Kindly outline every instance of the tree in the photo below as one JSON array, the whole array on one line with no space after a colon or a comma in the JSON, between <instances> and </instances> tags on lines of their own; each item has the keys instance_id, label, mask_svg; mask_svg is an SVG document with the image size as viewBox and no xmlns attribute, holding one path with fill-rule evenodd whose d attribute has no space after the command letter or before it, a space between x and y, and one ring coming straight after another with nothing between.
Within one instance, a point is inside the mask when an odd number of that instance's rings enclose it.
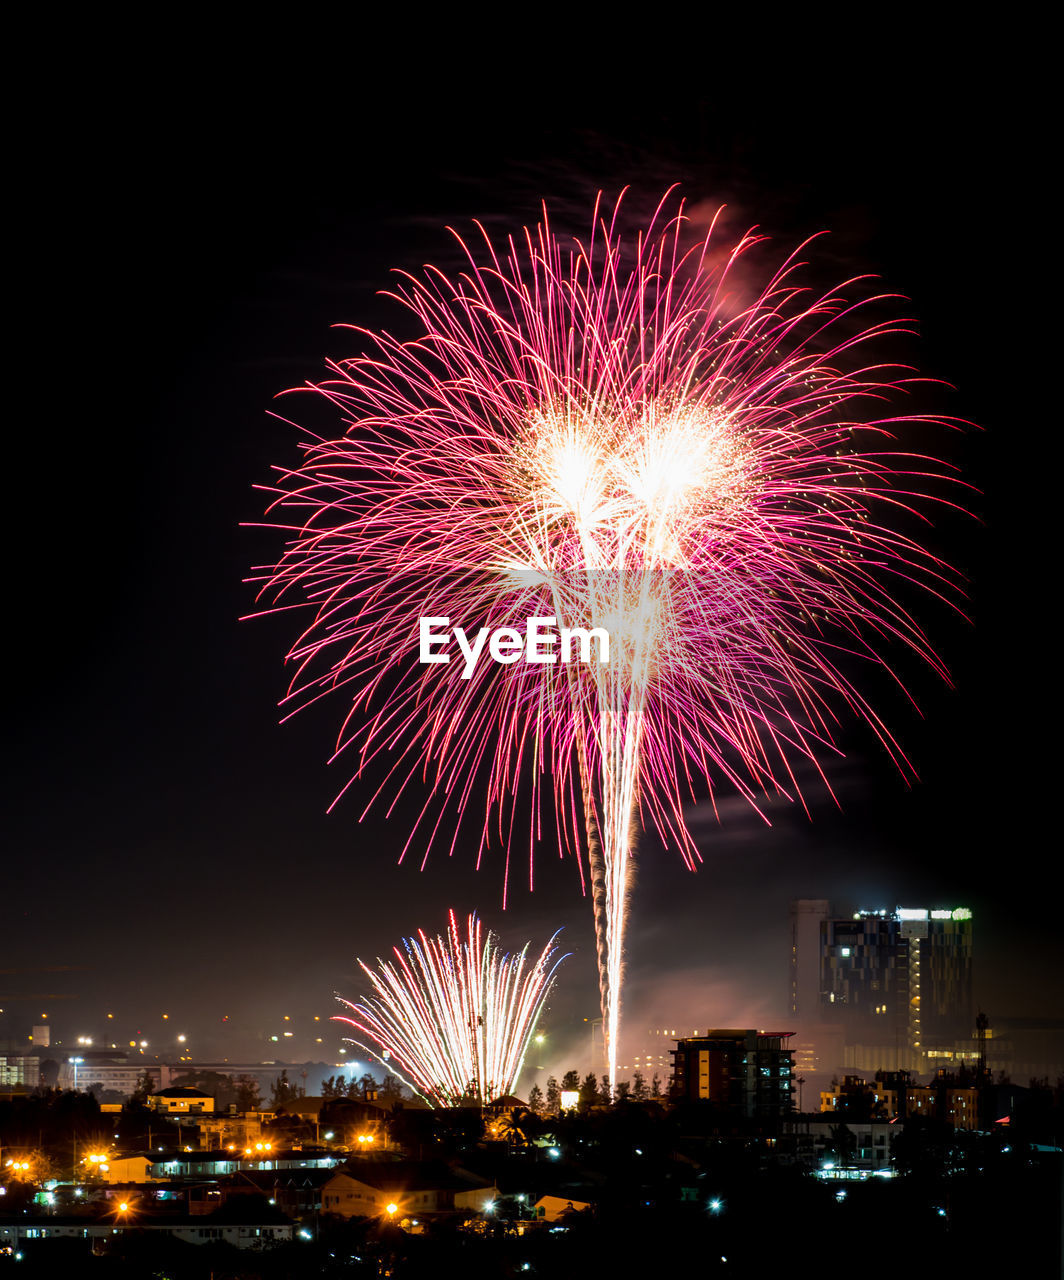
<instances>
[{"instance_id":1,"label":"tree","mask_svg":"<svg viewBox=\"0 0 1064 1280\"><path fill-rule=\"evenodd\" d=\"M348 1086L347 1096L350 1098L371 1101L377 1097L378 1087L376 1079L370 1073L365 1073L357 1082L352 1078Z\"/></svg>"},{"instance_id":2,"label":"tree","mask_svg":"<svg viewBox=\"0 0 1064 1280\"><path fill-rule=\"evenodd\" d=\"M619 1103L627 1102L632 1095L632 1088L630 1082L626 1081L619 1081L616 1086L614 1100Z\"/></svg>"},{"instance_id":3,"label":"tree","mask_svg":"<svg viewBox=\"0 0 1064 1280\"><path fill-rule=\"evenodd\" d=\"M599 1100L599 1088L597 1076L592 1072L587 1075L579 1088L579 1102L582 1107L594 1106Z\"/></svg>"},{"instance_id":4,"label":"tree","mask_svg":"<svg viewBox=\"0 0 1064 1280\"><path fill-rule=\"evenodd\" d=\"M651 1099L662 1099L662 1094L661 1083L659 1075L655 1072L652 1078L650 1093Z\"/></svg>"},{"instance_id":5,"label":"tree","mask_svg":"<svg viewBox=\"0 0 1064 1280\"><path fill-rule=\"evenodd\" d=\"M638 1070L634 1072L631 1096L634 1101L640 1102L644 1101L648 1098L649 1094L648 1088L643 1074Z\"/></svg>"},{"instance_id":6,"label":"tree","mask_svg":"<svg viewBox=\"0 0 1064 1280\"><path fill-rule=\"evenodd\" d=\"M825 1144L825 1152L832 1150L843 1164L851 1162L856 1153L857 1141L856 1136L849 1127L843 1122L830 1129L831 1138L829 1142Z\"/></svg>"},{"instance_id":7,"label":"tree","mask_svg":"<svg viewBox=\"0 0 1064 1280\"><path fill-rule=\"evenodd\" d=\"M193 1087L201 1090L214 1098L216 1109L223 1110L236 1100L236 1091L233 1077L229 1074L208 1070L188 1070L172 1079L173 1086Z\"/></svg>"},{"instance_id":8,"label":"tree","mask_svg":"<svg viewBox=\"0 0 1064 1280\"><path fill-rule=\"evenodd\" d=\"M259 1082L253 1077L243 1072L235 1078L236 1093L236 1105L238 1112L245 1113L257 1109L261 1102Z\"/></svg>"},{"instance_id":9,"label":"tree","mask_svg":"<svg viewBox=\"0 0 1064 1280\"><path fill-rule=\"evenodd\" d=\"M539 1084L534 1082L529 1092L528 1106L531 1112L538 1117L542 1115L544 1110L544 1096Z\"/></svg>"},{"instance_id":10,"label":"tree","mask_svg":"<svg viewBox=\"0 0 1064 1280\"><path fill-rule=\"evenodd\" d=\"M145 1069L143 1073L138 1077L135 1089L131 1095L130 1100L141 1105L146 1105L148 1097L155 1092L156 1088L154 1078L149 1070Z\"/></svg>"},{"instance_id":11,"label":"tree","mask_svg":"<svg viewBox=\"0 0 1064 1280\"><path fill-rule=\"evenodd\" d=\"M334 1075L322 1080L320 1086L320 1095L323 1101L330 1101L343 1096L347 1096L347 1083L342 1074L339 1078Z\"/></svg>"},{"instance_id":12,"label":"tree","mask_svg":"<svg viewBox=\"0 0 1064 1280\"><path fill-rule=\"evenodd\" d=\"M491 1128L494 1135L499 1139L507 1142L511 1145L524 1145L528 1141L524 1129L524 1115L528 1115L519 1108L513 1108L497 1118Z\"/></svg>"},{"instance_id":13,"label":"tree","mask_svg":"<svg viewBox=\"0 0 1064 1280\"><path fill-rule=\"evenodd\" d=\"M571 1070L564 1073L561 1083L561 1090L566 1091L578 1091L581 1086L578 1070Z\"/></svg>"},{"instance_id":14,"label":"tree","mask_svg":"<svg viewBox=\"0 0 1064 1280\"><path fill-rule=\"evenodd\" d=\"M298 1095L295 1087L288 1078L287 1068L282 1070L281 1074L276 1078L271 1087L271 1110L278 1111L295 1099Z\"/></svg>"},{"instance_id":15,"label":"tree","mask_svg":"<svg viewBox=\"0 0 1064 1280\"><path fill-rule=\"evenodd\" d=\"M378 1089L378 1099L382 1102L396 1102L403 1099L403 1090L400 1081L393 1076L387 1075Z\"/></svg>"},{"instance_id":16,"label":"tree","mask_svg":"<svg viewBox=\"0 0 1064 1280\"><path fill-rule=\"evenodd\" d=\"M603 1074L599 1085L598 1096L598 1100L601 1105L609 1106L614 1100L607 1074Z\"/></svg>"},{"instance_id":17,"label":"tree","mask_svg":"<svg viewBox=\"0 0 1064 1280\"><path fill-rule=\"evenodd\" d=\"M560 1089L557 1079L552 1075L548 1078L545 1099L545 1108L548 1114L553 1115L557 1115L560 1107Z\"/></svg>"},{"instance_id":18,"label":"tree","mask_svg":"<svg viewBox=\"0 0 1064 1280\"><path fill-rule=\"evenodd\" d=\"M297 1113L290 1115L283 1112L263 1126L263 1134L270 1137L275 1150L279 1148L294 1148L297 1143L312 1143L316 1136L316 1127L314 1122L303 1117Z\"/></svg>"}]
</instances>

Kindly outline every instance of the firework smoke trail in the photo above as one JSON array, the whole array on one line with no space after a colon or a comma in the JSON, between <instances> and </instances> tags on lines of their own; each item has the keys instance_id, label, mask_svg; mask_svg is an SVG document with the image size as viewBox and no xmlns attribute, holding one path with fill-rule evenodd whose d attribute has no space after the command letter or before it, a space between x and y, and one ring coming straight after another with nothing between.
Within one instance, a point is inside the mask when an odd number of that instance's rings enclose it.
<instances>
[{"instance_id":1,"label":"firework smoke trail","mask_svg":"<svg viewBox=\"0 0 1064 1280\"><path fill-rule=\"evenodd\" d=\"M385 758L391 769L373 798L397 798L418 775L429 793L404 850L423 832L423 860L440 840L446 811L457 819L443 839L452 854L464 821L477 833L478 863L493 837L509 854L527 840L529 856L547 827L590 868L609 1079L616 1077L625 912L636 831L651 827L693 867L699 856L683 822L683 802L728 784L752 802L771 791L800 800L792 764L830 752L839 708L866 719L903 772L909 763L844 670L860 658L895 675L883 651L910 648L946 677L922 630L893 597L898 584L915 584L948 599L956 586L950 571L904 531L948 468L897 447L895 437L926 417L894 413L890 400L916 378L906 369L865 360L866 344L907 329L904 321L865 322L865 307L881 301L856 278L825 294L800 288L798 250L772 273L760 295L744 302L733 285L737 261L764 239L750 234L721 254L713 237L685 249L685 220L664 199L646 228L622 238L620 205L593 218L590 240L565 251L546 221L498 251L488 239L462 246L469 268L454 280L429 267L422 279L404 275L394 296L414 317L422 335L410 342L358 330L370 353L333 366L331 379L305 390L329 401L348 419L342 436L306 440L301 468L278 473L272 517L286 513L289 542L281 563L263 573L274 608L310 608L309 622L288 656L297 668L288 696L293 709L340 690L350 702L335 749L357 759L351 782ZM415 660L420 617L448 618L469 634L553 616L560 626L604 626L612 636L609 665L478 662L466 679L461 661L423 667ZM527 834L515 829L521 783L530 802Z\"/></svg>"},{"instance_id":2,"label":"firework smoke trail","mask_svg":"<svg viewBox=\"0 0 1064 1280\"><path fill-rule=\"evenodd\" d=\"M403 1079L424 1099L436 1105L455 1105L467 1097L485 1103L514 1089L539 1018L564 956L556 957L556 933L536 960L529 962L529 944L513 955L501 953L495 934L484 935L478 916L470 914L464 941L452 910L447 935L430 938L423 933L404 941L405 952L395 947L395 962L378 961L376 971L359 962L375 993L355 1003L342 999L353 1015L334 1018L356 1029L364 1039L350 1039Z\"/></svg>"}]
</instances>

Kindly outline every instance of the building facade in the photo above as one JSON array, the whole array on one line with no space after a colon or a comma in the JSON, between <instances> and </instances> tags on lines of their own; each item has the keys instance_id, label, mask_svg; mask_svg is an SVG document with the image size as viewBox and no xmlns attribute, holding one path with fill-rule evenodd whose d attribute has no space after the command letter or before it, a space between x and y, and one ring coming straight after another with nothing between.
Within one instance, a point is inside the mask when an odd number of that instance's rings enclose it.
<instances>
[{"instance_id":1,"label":"building facade","mask_svg":"<svg viewBox=\"0 0 1064 1280\"><path fill-rule=\"evenodd\" d=\"M812 1046L837 1038L836 1063L823 1063L821 1069L923 1071L941 1062L974 1060L973 935L971 909L964 907L833 911L826 900L803 899L791 903L790 1006L801 1027L797 1046L804 1070L812 1069Z\"/></svg>"},{"instance_id":2,"label":"building facade","mask_svg":"<svg viewBox=\"0 0 1064 1280\"><path fill-rule=\"evenodd\" d=\"M29 1054L0 1054L0 1086L22 1086L28 1088L35 1088L39 1085L40 1071L40 1056Z\"/></svg>"},{"instance_id":3,"label":"building facade","mask_svg":"<svg viewBox=\"0 0 1064 1280\"><path fill-rule=\"evenodd\" d=\"M762 1032L746 1029L711 1029L703 1036L695 1036L679 1040L673 1056L670 1096L674 1101L708 1101L748 1118L773 1119L788 1114L792 1109L793 1052L786 1046L792 1032Z\"/></svg>"}]
</instances>

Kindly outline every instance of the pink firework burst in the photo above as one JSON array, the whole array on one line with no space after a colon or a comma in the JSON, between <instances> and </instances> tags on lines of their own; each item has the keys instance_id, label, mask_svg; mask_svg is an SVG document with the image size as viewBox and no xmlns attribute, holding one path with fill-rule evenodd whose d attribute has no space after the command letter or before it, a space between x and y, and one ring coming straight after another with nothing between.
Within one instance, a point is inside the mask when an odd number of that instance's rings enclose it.
<instances>
[{"instance_id":1,"label":"pink firework burst","mask_svg":"<svg viewBox=\"0 0 1064 1280\"><path fill-rule=\"evenodd\" d=\"M479 859L493 836L507 852L557 829L560 844L587 856L594 908L609 1077L615 1081L625 918L631 860L639 829L652 827L693 865L699 855L684 823L683 804L726 784L756 802L768 790L799 798L793 764L830 752L840 709L867 720L901 770L909 764L847 673L855 655L884 668L888 646L909 648L946 676L924 633L895 597L902 582L950 596L952 574L910 534L931 483L947 469L898 447L898 432L927 418L892 408L914 374L864 354L905 322L864 322L872 297L860 278L823 293L802 288L797 250L750 299L736 285L736 263L764 238L750 234L720 253L713 230L690 246L688 224L666 197L647 226L622 236L621 205L594 213L589 241L562 246L546 221L503 246L458 240L469 265L453 279L430 267L422 278L403 276L394 296L415 317L420 333L412 342L358 330L367 352L337 365L311 392L332 402L346 423L337 437L307 440L299 469L279 472L272 512L287 515L288 547L263 587L276 607L303 606L309 619L288 657L297 666L288 697L295 707L329 694L346 702L335 754L352 760L352 781L385 757L389 803L417 779L429 793L407 843L455 845L462 830L472 830ZM530 617L610 635L610 662L418 662L420 619L447 619L468 634L508 627L523 635ZM514 830L522 786L530 797L528 832Z\"/></svg>"}]
</instances>

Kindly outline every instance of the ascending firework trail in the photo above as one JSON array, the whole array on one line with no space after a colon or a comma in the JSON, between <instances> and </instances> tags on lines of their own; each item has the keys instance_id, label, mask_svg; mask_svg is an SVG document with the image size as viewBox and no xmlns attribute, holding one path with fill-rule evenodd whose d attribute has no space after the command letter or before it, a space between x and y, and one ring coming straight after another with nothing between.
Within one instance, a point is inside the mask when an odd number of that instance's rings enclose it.
<instances>
[{"instance_id":1,"label":"ascending firework trail","mask_svg":"<svg viewBox=\"0 0 1064 1280\"><path fill-rule=\"evenodd\" d=\"M421 334L410 342L359 330L366 353L331 368L331 378L307 390L330 401L346 419L342 435L305 441L301 467L277 473L273 516L287 515L288 547L264 586L275 608L303 604L310 618L288 657L298 666L288 697L296 706L338 690L348 703L335 751L353 753L356 778L383 755L392 761L381 790L393 799L420 773L430 793L410 834L424 829L424 857L441 836L452 852L464 819L477 831L478 861L493 833L507 851L539 841L547 802L563 846L588 852L610 1082L615 1084L625 915L636 832L651 826L693 866L698 856L681 812L686 799L732 786L754 803L767 791L797 797L794 763L829 751L840 706L866 719L900 769L910 766L848 675L858 658L885 668L887 646L909 647L946 676L922 631L895 598L897 584L916 582L939 595L953 590L950 571L912 538L928 486L947 470L893 443L920 416L895 414L890 402L914 377L863 355L869 343L905 329L904 322L862 319L877 299L856 278L827 293L801 289L797 252L784 260L754 297L745 296L735 265L764 239L750 234L721 252L713 233L690 245L688 222L664 200L646 228L621 236L621 205L594 214L589 241L564 249L546 222L497 250L485 236L461 247L469 262L461 275L403 276L394 296L414 315ZM561 661L565 629L609 636L588 661ZM547 619L560 633L540 648L524 642L530 619ZM505 628L500 646L476 652L471 637ZM447 628L461 628L468 653L446 648ZM417 660L426 625L445 636ZM527 836L515 831L517 813L530 814Z\"/></svg>"}]
</instances>

